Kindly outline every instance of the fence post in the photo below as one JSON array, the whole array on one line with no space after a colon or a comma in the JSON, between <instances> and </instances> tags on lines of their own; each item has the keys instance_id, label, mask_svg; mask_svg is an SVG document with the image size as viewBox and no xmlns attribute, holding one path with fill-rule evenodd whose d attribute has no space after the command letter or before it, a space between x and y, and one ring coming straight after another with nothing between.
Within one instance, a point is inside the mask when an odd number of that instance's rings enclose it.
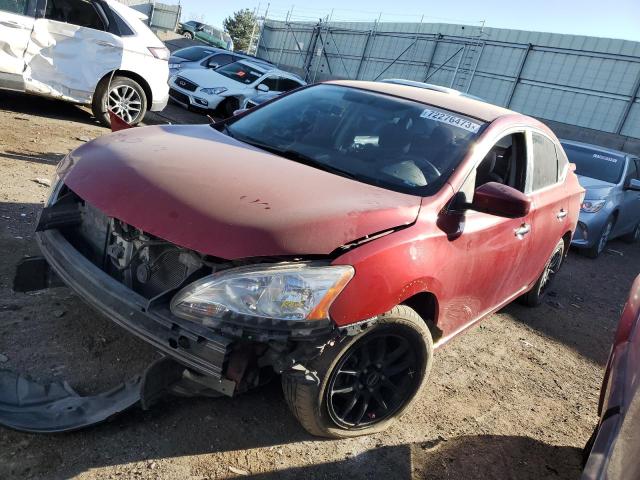
<instances>
[{"instance_id":1,"label":"fence post","mask_svg":"<svg viewBox=\"0 0 640 480\"><path fill-rule=\"evenodd\" d=\"M443 36L439 33L435 35L434 40L434 46L429 56L429 58L427 62L426 63L426 68L425 77L428 78L429 76L429 71L430 69L438 46L439 40L439 39Z\"/></svg>"},{"instance_id":2,"label":"fence post","mask_svg":"<svg viewBox=\"0 0 640 480\"><path fill-rule=\"evenodd\" d=\"M367 37L356 73L355 80L358 80L363 66L371 39L375 34L377 27L378 20L375 20L373 28L369 30Z\"/></svg>"},{"instance_id":3,"label":"fence post","mask_svg":"<svg viewBox=\"0 0 640 480\"><path fill-rule=\"evenodd\" d=\"M530 51L533 49L533 45L529 43L521 59L520 63L518 67L517 74L515 78L510 91L507 98L506 105L504 105L508 108L510 107L515 91L519 82Z\"/></svg>"},{"instance_id":4,"label":"fence post","mask_svg":"<svg viewBox=\"0 0 640 480\"><path fill-rule=\"evenodd\" d=\"M620 134L625 124L631 109L634 103L636 98L640 93L640 71L639 71L631 96L625 107L620 119L616 128L616 133Z\"/></svg>"}]
</instances>

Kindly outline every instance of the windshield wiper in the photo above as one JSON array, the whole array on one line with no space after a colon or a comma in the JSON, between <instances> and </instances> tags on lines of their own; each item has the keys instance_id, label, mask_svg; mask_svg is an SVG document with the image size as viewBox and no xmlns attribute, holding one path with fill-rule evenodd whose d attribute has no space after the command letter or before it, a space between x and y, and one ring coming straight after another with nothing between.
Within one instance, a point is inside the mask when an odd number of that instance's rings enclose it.
<instances>
[{"instance_id":1,"label":"windshield wiper","mask_svg":"<svg viewBox=\"0 0 640 480\"><path fill-rule=\"evenodd\" d=\"M316 160L309 156L294 150L280 149L254 141L250 139L243 138L239 140L250 145L294 161L328 172L352 179L359 179L351 173Z\"/></svg>"}]
</instances>

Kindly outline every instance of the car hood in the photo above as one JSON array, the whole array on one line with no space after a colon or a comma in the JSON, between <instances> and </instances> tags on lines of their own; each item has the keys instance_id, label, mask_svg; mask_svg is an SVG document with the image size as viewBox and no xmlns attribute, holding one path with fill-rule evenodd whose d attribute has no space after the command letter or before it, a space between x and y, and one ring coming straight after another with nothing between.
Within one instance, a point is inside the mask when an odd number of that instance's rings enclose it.
<instances>
[{"instance_id":1,"label":"car hood","mask_svg":"<svg viewBox=\"0 0 640 480\"><path fill-rule=\"evenodd\" d=\"M236 90L248 86L218 73L211 69L205 68L187 68L180 70L179 74L180 76L195 83L201 87L209 88L218 87L225 87Z\"/></svg>"},{"instance_id":2,"label":"car hood","mask_svg":"<svg viewBox=\"0 0 640 480\"><path fill-rule=\"evenodd\" d=\"M611 183L589 177L578 175L578 179L581 186L586 189L585 199L592 199L590 200L600 199L604 198L610 195L612 191L617 185Z\"/></svg>"},{"instance_id":3,"label":"car hood","mask_svg":"<svg viewBox=\"0 0 640 480\"><path fill-rule=\"evenodd\" d=\"M244 144L217 131L208 125L183 125L134 128L103 136L76 149L60 165L59 172L66 185L83 199L108 215L180 246L218 257L229 259L260 256L310 254L329 254L342 245L365 236L414 222L419 212L421 198L376 187L301 164Z\"/></svg>"}]
</instances>

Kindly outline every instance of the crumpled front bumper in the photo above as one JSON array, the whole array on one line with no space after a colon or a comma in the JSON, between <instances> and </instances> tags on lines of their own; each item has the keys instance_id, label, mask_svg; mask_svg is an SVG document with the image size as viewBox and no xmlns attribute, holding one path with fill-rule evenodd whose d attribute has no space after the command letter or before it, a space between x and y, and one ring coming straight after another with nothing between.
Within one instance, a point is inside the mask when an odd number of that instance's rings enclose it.
<instances>
[{"instance_id":1,"label":"crumpled front bumper","mask_svg":"<svg viewBox=\"0 0 640 480\"><path fill-rule=\"evenodd\" d=\"M233 395L235 382L223 377L223 369L233 340L193 323L173 316L167 307L149 307L148 300L126 287L93 264L73 247L58 230L53 229L36 233L36 238L42 253L53 270L61 279L68 286L87 302L116 323L176 360L183 365L218 382L215 389L227 395Z\"/></svg>"}]
</instances>

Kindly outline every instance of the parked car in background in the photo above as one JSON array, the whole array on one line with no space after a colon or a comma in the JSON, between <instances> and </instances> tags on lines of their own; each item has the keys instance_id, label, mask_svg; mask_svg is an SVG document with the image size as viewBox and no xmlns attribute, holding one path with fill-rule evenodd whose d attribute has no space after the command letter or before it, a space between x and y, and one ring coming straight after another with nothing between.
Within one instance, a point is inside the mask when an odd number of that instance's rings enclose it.
<instances>
[{"instance_id":1,"label":"parked car in background","mask_svg":"<svg viewBox=\"0 0 640 480\"><path fill-rule=\"evenodd\" d=\"M194 107L214 111L219 115L230 116L239 108L244 99L260 92L272 92L283 93L306 84L300 77L264 63L247 60L242 60L216 69L184 69L169 79L170 97L176 102L185 107Z\"/></svg>"},{"instance_id":2,"label":"parked car in background","mask_svg":"<svg viewBox=\"0 0 640 480\"><path fill-rule=\"evenodd\" d=\"M576 164L576 173L582 186L586 189L585 201L582 205L578 226L572 244L580 249L589 257L596 258L603 252L608 241L614 238L620 237L629 242L640 242L640 159L627 153L585 143L563 140L562 144L570 162Z\"/></svg>"},{"instance_id":3,"label":"parked car in background","mask_svg":"<svg viewBox=\"0 0 640 480\"><path fill-rule=\"evenodd\" d=\"M109 125L108 108L131 124L136 124L142 120L147 110L157 111L165 108L168 98L167 76L169 52L164 45L140 19L140 13L114 0L47 0L39 3L43 8L37 12L34 1L0 2L0 87L91 106L95 117L105 125Z\"/></svg>"},{"instance_id":4,"label":"parked car in background","mask_svg":"<svg viewBox=\"0 0 640 480\"><path fill-rule=\"evenodd\" d=\"M633 285L617 329L607 365L601 390L598 408L599 422L592 436L587 443L585 450L586 465L582 476L582 480L628 479L640 479L640 411L640 276L638 276Z\"/></svg>"},{"instance_id":5,"label":"parked car in background","mask_svg":"<svg viewBox=\"0 0 640 480\"><path fill-rule=\"evenodd\" d=\"M112 320L175 359L178 368L165 369L149 385L186 381L230 396L254 388L281 373L286 402L303 426L315 436L350 437L381 431L406 410L425 384L435 349L518 297L530 307L540 304L565 258L584 194L553 132L536 120L490 104L420 88L376 82L336 81L304 87L266 105L214 124L143 127L100 137L79 147L59 164L58 176L35 233L41 251L55 272L81 297ZM252 86L272 73L257 74L254 66L242 60L224 73L240 78L248 77Z\"/></svg>"},{"instance_id":6,"label":"parked car in background","mask_svg":"<svg viewBox=\"0 0 640 480\"><path fill-rule=\"evenodd\" d=\"M186 38L199 40L209 45L231 51L233 50L233 42L229 34L218 28L196 21L189 21L184 23L180 23L176 32Z\"/></svg>"},{"instance_id":7,"label":"parked car in background","mask_svg":"<svg viewBox=\"0 0 640 480\"><path fill-rule=\"evenodd\" d=\"M169 58L169 66L170 76L177 74L181 69L192 68L204 68L215 69L243 59L265 64L271 67L275 67L271 63L256 57L244 54L213 47L203 46L192 46L174 51Z\"/></svg>"},{"instance_id":8,"label":"parked car in background","mask_svg":"<svg viewBox=\"0 0 640 480\"><path fill-rule=\"evenodd\" d=\"M387 83L396 84L410 86L427 89L449 94L462 96L480 101L486 101L479 97L457 90L439 85L416 81L412 80L402 79L385 79L380 82Z\"/></svg>"}]
</instances>

